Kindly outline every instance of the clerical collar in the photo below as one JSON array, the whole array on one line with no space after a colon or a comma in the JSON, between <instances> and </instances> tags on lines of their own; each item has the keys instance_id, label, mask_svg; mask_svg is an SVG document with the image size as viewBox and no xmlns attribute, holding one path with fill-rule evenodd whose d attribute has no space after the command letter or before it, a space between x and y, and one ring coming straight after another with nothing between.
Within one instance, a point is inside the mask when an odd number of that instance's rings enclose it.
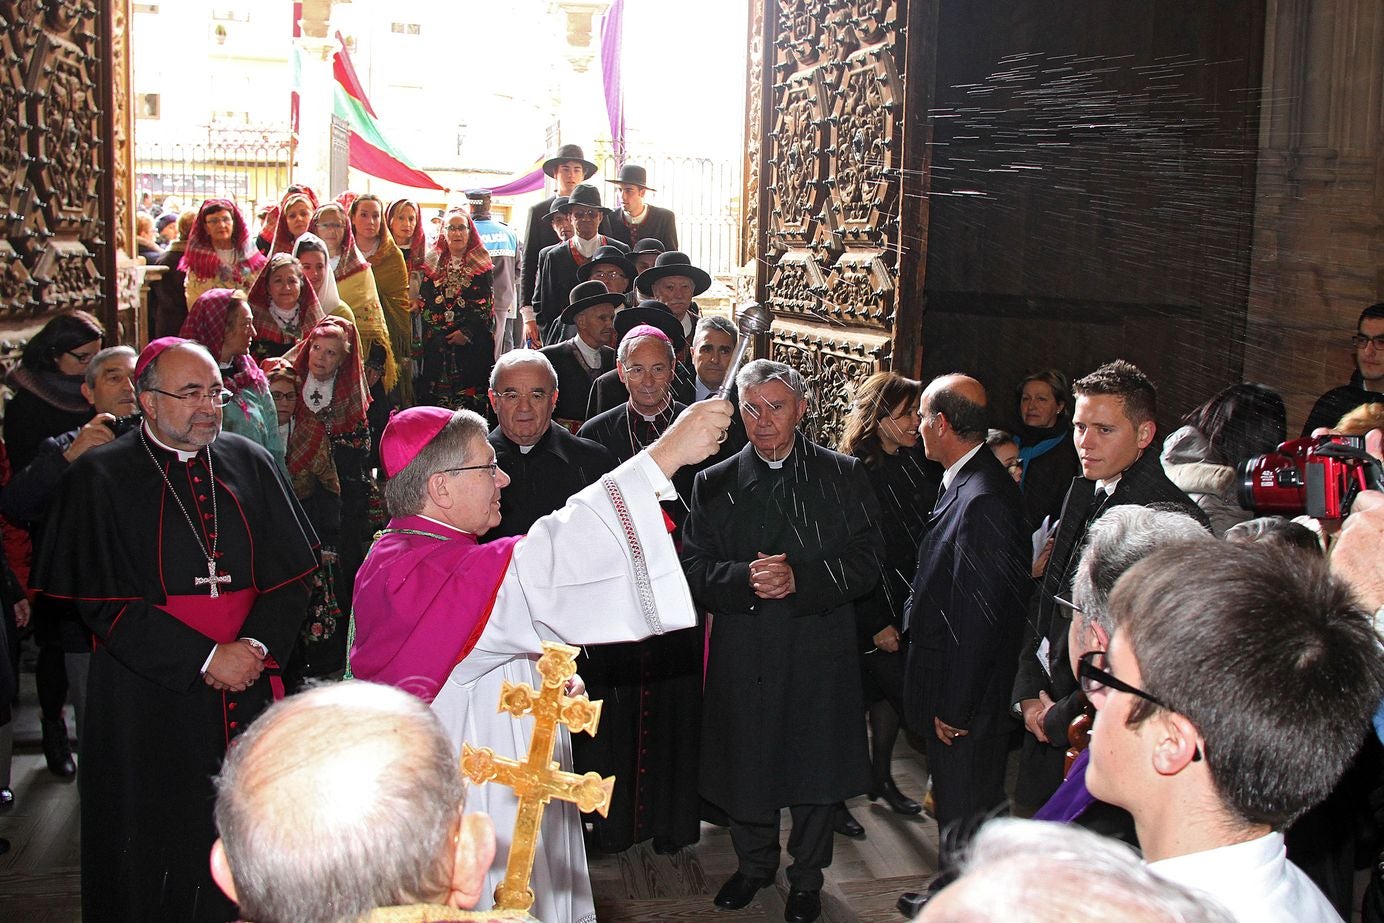
<instances>
[{"instance_id":1,"label":"clerical collar","mask_svg":"<svg viewBox=\"0 0 1384 923\"><path fill-rule=\"evenodd\" d=\"M161 449L176 456L180 462L187 462L197 455L200 450L189 452L173 448L167 445L156 436L146 421L142 424L144 433L148 440L152 442Z\"/></svg>"},{"instance_id":2,"label":"clerical collar","mask_svg":"<svg viewBox=\"0 0 1384 923\"><path fill-rule=\"evenodd\" d=\"M783 458L776 460L771 459L767 457L756 447L754 447L755 454L772 470L779 470L783 468L786 462L791 455L796 444L796 436L792 447L790 448Z\"/></svg>"},{"instance_id":3,"label":"clerical collar","mask_svg":"<svg viewBox=\"0 0 1384 923\"><path fill-rule=\"evenodd\" d=\"M455 532L465 535L472 535L474 534L458 528L450 524L426 515L418 513L416 517L427 521Z\"/></svg>"},{"instance_id":4,"label":"clerical collar","mask_svg":"<svg viewBox=\"0 0 1384 923\"><path fill-rule=\"evenodd\" d=\"M537 447L537 443L527 445L515 445L519 450L521 455L527 455Z\"/></svg>"},{"instance_id":5,"label":"clerical collar","mask_svg":"<svg viewBox=\"0 0 1384 923\"><path fill-rule=\"evenodd\" d=\"M309 373L301 393L310 410L315 413L320 412L331 404L336 377L335 373L331 378L321 379Z\"/></svg>"},{"instance_id":6,"label":"clerical collar","mask_svg":"<svg viewBox=\"0 0 1384 923\"><path fill-rule=\"evenodd\" d=\"M954 480L963 466L973 458L979 450L985 447L985 443L981 442L951 465L947 467L942 476L942 490L946 490Z\"/></svg>"},{"instance_id":7,"label":"clerical collar","mask_svg":"<svg viewBox=\"0 0 1384 923\"><path fill-rule=\"evenodd\" d=\"M602 241L603 237L599 234L588 240L584 239L579 236L574 234L569 244L585 258L591 258Z\"/></svg>"},{"instance_id":8,"label":"clerical collar","mask_svg":"<svg viewBox=\"0 0 1384 923\"><path fill-rule=\"evenodd\" d=\"M601 356L599 348L588 346L579 335L574 338L575 346L582 359L589 368L595 369L601 367Z\"/></svg>"}]
</instances>

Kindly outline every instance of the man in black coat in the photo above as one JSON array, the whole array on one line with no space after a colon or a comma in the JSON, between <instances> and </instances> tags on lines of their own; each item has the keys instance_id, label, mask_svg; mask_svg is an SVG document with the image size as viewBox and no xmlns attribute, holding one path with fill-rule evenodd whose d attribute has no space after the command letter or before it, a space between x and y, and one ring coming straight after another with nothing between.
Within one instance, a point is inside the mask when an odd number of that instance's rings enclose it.
<instances>
[{"instance_id":1,"label":"man in black coat","mask_svg":"<svg viewBox=\"0 0 1384 923\"><path fill-rule=\"evenodd\" d=\"M551 226L549 217L557 198L568 196L577 185L594 176L598 169L596 164L585 159L582 147L573 143L560 146L553 156L543 163L543 172L555 180L557 188L556 194L537 203L530 208L525 232L519 301L520 307L532 307L540 253L544 249L559 242L559 236Z\"/></svg>"},{"instance_id":2,"label":"man in black coat","mask_svg":"<svg viewBox=\"0 0 1384 923\"><path fill-rule=\"evenodd\" d=\"M498 465L511 479L501 494L501 524L486 534L484 540L527 533L536 520L559 509L574 494L617 466L615 457L601 445L572 435L564 427L552 425L554 409L560 399L558 376L543 354L530 350L514 350L502 355L493 368L489 398L500 424L487 437L495 452Z\"/></svg>"},{"instance_id":3,"label":"man in black coat","mask_svg":"<svg viewBox=\"0 0 1384 923\"><path fill-rule=\"evenodd\" d=\"M632 246L642 238L653 238L660 241L665 249L678 250L675 214L670 210L645 203L647 192L658 191L647 184L647 172L644 167L625 163L616 179L606 181L617 186L621 194L621 208L614 210L611 222L610 235L623 243Z\"/></svg>"},{"instance_id":4,"label":"man in black coat","mask_svg":"<svg viewBox=\"0 0 1384 923\"><path fill-rule=\"evenodd\" d=\"M532 303L539 328L549 343L562 339L559 317L568 304L571 289L581 281L578 272L579 268L594 257L597 250L603 247L611 247L628 254L628 247L600 232L608 210L602 206L599 191L595 186L581 185L575 188L563 208L570 214L574 230L574 236L564 243L545 248L539 257Z\"/></svg>"},{"instance_id":5,"label":"man in black coat","mask_svg":"<svg viewBox=\"0 0 1384 923\"><path fill-rule=\"evenodd\" d=\"M1016 726L1008 708L1028 596L1030 592L1028 534L1018 487L994 454L984 447L989 422L985 390L977 380L958 374L935 379L922 394L922 434L926 456L944 466L942 488L921 538L906 625L911 640L905 671L904 705L906 722L924 738L941 833L941 864L946 870L960 844L956 834L1008 803L1004 785L1009 736Z\"/></svg>"},{"instance_id":6,"label":"man in black coat","mask_svg":"<svg viewBox=\"0 0 1384 923\"><path fill-rule=\"evenodd\" d=\"M1315 403L1305 422L1301 436L1306 437L1319 427L1334 428L1343 416L1363 404L1384 401L1384 301L1365 308L1358 317L1356 334L1351 339L1357 368L1349 383L1326 392Z\"/></svg>"},{"instance_id":7,"label":"man in black coat","mask_svg":"<svg viewBox=\"0 0 1384 923\"><path fill-rule=\"evenodd\" d=\"M660 329L668 338L673 348L676 360L671 385L672 398L677 403L689 405L695 401L694 372L690 363L684 360L686 341L681 326L664 304L656 301L643 301L638 306L618 311L614 319L615 332L620 342L635 326L646 325ZM629 399L629 393L617 370L600 375L592 384L586 410L587 420L625 404Z\"/></svg>"},{"instance_id":8,"label":"man in black coat","mask_svg":"<svg viewBox=\"0 0 1384 923\"><path fill-rule=\"evenodd\" d=\"M575 325L576 333L573 337L540 350L556 371L558 388L556 408L553 412L557 423L574 433L588 418L587 407L593 382L602 375L615 370L617 352L608 345L615 331L614 320L616 308L625 302L622 294L610 292L601 281L591 280L579 284L572 289L568 308L561 317L562 323Z\"/></svg>"},{"instance_id":9,"label":"man in black coat","mask_svg":"<svg viewBox=\"0 0 1384 923\"><path fill-rule=\"evenodd\" d=\"M651 298L664 304L681 323L685 336L690 339L700 314L699 308L693 299L710 288L712 280L707 272L691 264L690 259L686 254L675 250L669 250L658 255L653 266L641 272L636 278L636 290L646 292Z\"/></svg>"},{"instance_id":10,"label":"man in black coat","mask_svg":"<svg viewBox=\"0 0 1384 923\"><path fill-rule=\"evenodd\" d=\"M701 796L727 814L739 868L714 898L717 906L733 909L748 905L760 889L772 883L779 863L780 810L791 809L793 825L787 848L794 861L786 873L791 889L784 913L789 923L808 923L819 916L822 870L831 864L834 805L867 790L870 778L853 601L870 591L879 578L883 548L877 503L861 461L813 444L795 430L807 408L804 379L787 365L760 359L747 365L737 377L750 443L740 453L697 474L682 553L693 598L712 615L705 683L700 784Z\"/></svg>"},{"instance_id":11,"label":"man in black coat","mask_svg":"<svg viewBox=\"0 0 1384 923\"><path fill-rule=\"evenodd\" d=\"M1082 468L1082 477L1074 480L1065 500L1052 551L1039 587L1032 630L1021 650L1011 701L1021 715L1027 730L1015 799L1021 805L1037 807L1044 803L1061 782L1068 726L1086 704L1067 660L1070 612L1056 601L1058 596L1069 600L1073 578L1090 524L1115 504L1164 505L1190 515L1209 529L1209 522L1200 508L1165 476L1156 451L1147 451L1155 439L1156 390L1145 374L1129 362L1114 360L1075 383L1074 438Z\"/></svg>"}]
</instances>

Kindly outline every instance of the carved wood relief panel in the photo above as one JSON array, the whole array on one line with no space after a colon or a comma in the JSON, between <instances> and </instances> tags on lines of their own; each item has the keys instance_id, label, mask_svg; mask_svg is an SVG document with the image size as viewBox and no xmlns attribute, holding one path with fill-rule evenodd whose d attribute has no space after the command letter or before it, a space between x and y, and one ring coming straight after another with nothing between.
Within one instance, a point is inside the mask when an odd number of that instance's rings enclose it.
<instances>
[{"instance_id":1,"label":"carved wood relief panel","mask_svg":"<svg viewBox=\"0 0 1384 923\"><path fill-rule=\"evenodd\" d=\"M107 65L104 51L107 10L95 0L0 0L0 205L3 209L4 246L0 246L0 325L16 331L36 329L49 313L76 308L88 309L107 319L108 272L102 267L109 254L106 209L111 187L107 161Z\"/></svg>"},{"instance_id":2,"label":"carved wood relief panel","mask_svg":"<svg viewBox=\"0 0 1384 923\"><path fill-rule=\"evenodd\" d=\"M806 428L823 443L835 443L848 412L852 385L889 362L899 292L898 253L904 234L899 215L902 195L905 88L901 73L905 52L907 0L755 0L750 25L762 29L761 59L752 63L748 88L747 151L758 162L750 168L769 183L747 223L746 240L759 245L759 295L781 318L771 334L770 355L804 372L813 386L816 401Z\"/></svg>"}]
</instances>

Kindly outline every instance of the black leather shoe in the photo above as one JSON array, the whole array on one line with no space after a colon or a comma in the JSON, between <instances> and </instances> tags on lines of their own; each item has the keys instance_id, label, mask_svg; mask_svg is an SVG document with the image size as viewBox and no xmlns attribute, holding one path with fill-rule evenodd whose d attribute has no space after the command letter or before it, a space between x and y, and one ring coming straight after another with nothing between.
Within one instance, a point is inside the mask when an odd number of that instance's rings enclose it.
<instances>
[{"instance_id":1,"label":"black leather shoe","mask_svg":"<svg viewBox=\"0 0 1384 923\"><path fill-rule=\"evenodd\" d=\"M740 909L748 905L754 898L758 891L772 883L772 878L751 877L737 871L720 889L714 900L716 906L727 909Z\"/></svg>"},{"instance_id":2,"label":"black leather shoe","mask_svg":"<svg viewBox=\"0 0 1384 923\"><path fill-rule=\"evenodd\" d=\"M852 838L864 837L865 831L863 827L852 815L849 810L842 805L838 805L835 812L833 827L835 833Z\"/></svg>"},{"instance_id":3,"label":"black leather shoe","mask_svg":"<svg viewBox=\"0 0 1384 923\"><path fill-rule=\"evenodd\" d=\"M899 912L906 918L911 920L917 917L931 897L931 892L906 892L901 895L896 905Z\"/></svg>"},{"instance_id":4,"label":"black leather shoe","mask_svg":"<svg viewBox=\"0 0 1384 923\"><path fill-rule=\"evenodd\" d=\"M784 919L789 923L812 923L819 918L821 911L820 890L802 890L794 889L790 893L785 905Z\"/></svg>"},{"instance_id":5,"label":"black leather shoe","mask_svg":"<svg viewBox=\"0 0 1384 923\"><path fill-rule=\"evenodd\" d=\"M64 718L50 719L41 719L42 743L47 767L52 774L61 778L70 778L75 775L76 769L68 742L67 727Z\"/></svg>"},{"instance_id":6,"label":"black leather shoe","mask_svg":"<svg viewBox=\"0 0 1384 923\"><path fill-rule=\"evenodd\" d=\"M909 798L901 793L891 778L886 780L879 788L870 792L869 797L872 802L882 798L894 812L904 815L916 815L922 812L922 806L917 802Z\"/></svg>"}]
</instances>

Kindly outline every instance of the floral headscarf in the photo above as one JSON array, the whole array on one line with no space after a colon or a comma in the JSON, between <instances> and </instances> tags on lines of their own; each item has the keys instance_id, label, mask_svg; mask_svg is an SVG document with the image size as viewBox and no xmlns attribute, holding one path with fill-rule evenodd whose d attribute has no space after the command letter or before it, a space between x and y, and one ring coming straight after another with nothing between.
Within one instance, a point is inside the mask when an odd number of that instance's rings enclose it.
<instances>
[{"instance_id":1,"label":"floral headscarf","mask_svg":"<svg viewBox=\"0 0 1384 923\"><path fill-rule=\"evenodd\" d=\"M242 291L222 288L215 288L207 291L197 298L180 330L179 336L201 343L218 362L227 331L227 319L234 306L245 303L246 297ZM237 393L243 389L253 390L263 394L268 392L267 381L262 371L246 353L231 358L232 375L224 384L228 390Z\"/></svg>"},{"instance_id":2,"label":"floral headscarf","mask_svg":"<svg viewBox=\"0 0 1384 923\"><path fill-rule=\"evenodd\" d=\"M269 292L269 280L275 271L285 266L296 266L301 279L301 268L296 258L287 253L275 253L268 260L250 290L247 299L252 309L256 331L256 339L282 344L295 342L297 337L285 334L270 310L272 299ZM312 330L322 320L323 314L318 298L311 285L304 280L298 301L299 315L297 328L300 333Z\"/></svg>"},{"instance_id":3,"label":"floral headscarf","mask_svg":"<svg viewBox=\"0 0 1384 923\"><path fill-rule=\"evenodd\" d=\"M300 201L308 203L310 215L314 214L317 209L317 202L315 196L311 194L311 190L289 191L280 202L278 219L276 223L273 241L271 248L271 254L291 252L295 238L291 236L287 225L286 214L290 206Z\"/></svg>"},{"instance_id":4,"label":"floral headscarf","mask_svg":"<svg viewBox=\"0 0 1384 923\"><path fill-rule=\"evenodd\" d=\"M323 441L332 436L348 436L365 422L370 399L364 376L360 346L355 326L341 317L329 317L323 320L283 357L289 362L301 383L299 398L293 417L294 428L288 445L286 461L290 471L303 470L320 450ZM346 345L347 353L337 370L331 402L324 412L317 413L309 409L304 391L310 378L308 359L312 343L322 336L341 337Z\"/></svg>"},{"instance_id":5,"label":"floral headscarf","mask_svg":"<svg viewBox=\"0 0 1384 923\"><path fill-rule=\"evenodd\" d=\"M243 216L234 203L225 198L212 198L204 201L191 228L183 254L178 266L179 271L193 274L202 279L216 278L220 275L224 265L205 226L205 217L219 211L228 211L233 219L232 246L238 256L239 262L246 265L250 273L257 271L265 264L265 257L252 245L250 233Z\"/></svg>"},{"instance_id":6,"label":"floral headscarf","mask_svg":"<svg viewBox=\"0 0 1384 923\"><path fill-rule=\"evenodd\" d=\"M448 261L455 262L456 258L452 257L446 238L446 224L454 218L459 217L464 218L469 228L468 243L465 251L460 259L461 264L460 271L467 281L493 268L493 262L470 216L463 210L453 209L445 215L441 231L429 256L427 271L435 275L441 271Z\"/></svg>"}]
</instances>

